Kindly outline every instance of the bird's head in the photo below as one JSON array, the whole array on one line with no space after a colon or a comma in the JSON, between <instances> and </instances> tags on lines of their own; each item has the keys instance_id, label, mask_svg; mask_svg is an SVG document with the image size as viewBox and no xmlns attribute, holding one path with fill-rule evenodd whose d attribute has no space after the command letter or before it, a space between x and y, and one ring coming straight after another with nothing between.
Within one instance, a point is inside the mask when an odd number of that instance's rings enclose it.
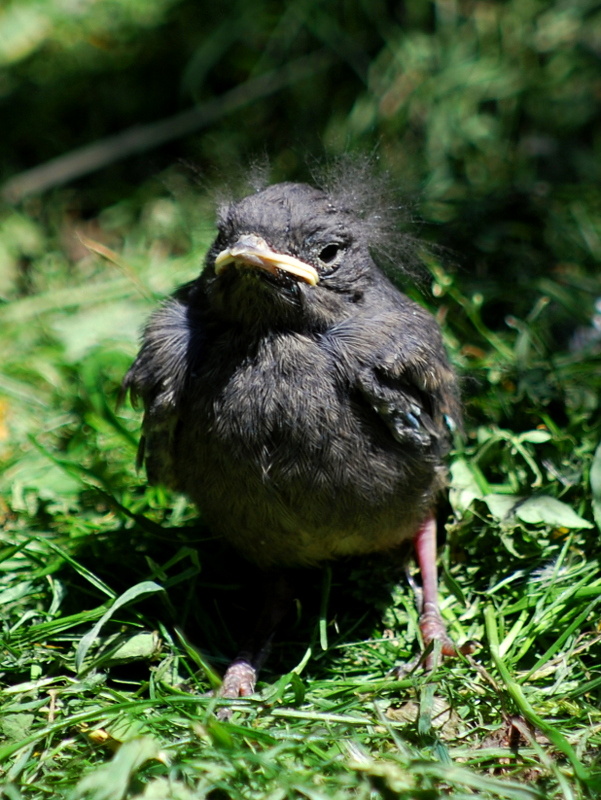
<instances>
[{"instance_id":1,"label":"bird's head","mask_svg":"<svg viewBox=\"0 0 601 800\"><path fill-rule=\"evenodd\" d=\"M327 327L353 313L353 306L362 301L366 289L379 275L370 252L378 226L374 216L353 205L351 198L340 193L324 191L305 184L281 182L222 208L218 220L218 235L209 252L201 279L210 302L219 314L230 321L255 326L284 326L295 329Z\"/></svg>"}]
</instances>

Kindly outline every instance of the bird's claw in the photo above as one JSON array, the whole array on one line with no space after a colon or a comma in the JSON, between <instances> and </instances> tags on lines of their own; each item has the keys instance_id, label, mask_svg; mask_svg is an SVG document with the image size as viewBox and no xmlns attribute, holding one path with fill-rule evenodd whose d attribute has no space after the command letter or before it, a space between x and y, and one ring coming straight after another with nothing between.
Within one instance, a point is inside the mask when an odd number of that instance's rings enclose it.
<instances>
[{"instance_id":1,"label":"bird's claw","mask_svg":"<svg viewBox=\"0 0 601 800\"><path fill-rule=\"evenodd\" d=\"M252 695L255 689L257 677L257 670L249 661L244 658L236 658L228 667L224 675L221 687L216 693L218 697L225 699L235 699ZM231 716L232 710L230 706L223 706L218 711L216 715L219 720L228 720Z\"/></svg>"},{"instance_id":2,"label":"bird's claw","mask_svg":"<svg viewBox=\"0 0 601 800\"><path fill-rule=\"evenodd\" d=\"M220 697L231 699L250 696L254 693L257 677L257 671L253 665L247 660L242 658L238 658L229 665L225 673L222 684L218 693Z\"/></svg>"},{"instance_id":3,"label":"bird's claw","mask_svg":"<svg viewBox=\"0 0 601 800\"><path fill-rule=\"evenodd\" d=\"M440 652L441 656L453 657L471 654L476 648L475 642L469 641L458 647L448 635L446 625L437 607L425 602L424 608L420 616L419 625L426 652L422 658L425 669L430 672L435 666L436 657L433 649L429 648L430 643L440 642Z\"/></svg>"}]
</instances>

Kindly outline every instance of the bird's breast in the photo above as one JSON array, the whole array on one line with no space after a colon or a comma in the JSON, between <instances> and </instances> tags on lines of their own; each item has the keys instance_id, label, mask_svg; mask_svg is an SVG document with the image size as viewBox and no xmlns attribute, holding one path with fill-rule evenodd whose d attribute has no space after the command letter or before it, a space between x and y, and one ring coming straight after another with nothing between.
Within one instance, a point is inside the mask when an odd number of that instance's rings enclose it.
<instances>
[{"instance_id":1,"label":"bird's breast","mask_svg":"<svg viewBox=\"0 0 601 800\"><path fill-rule=\"evenodd\" d=\"M210 357L195 376L181 408L174 463L178 465L178 488L195 500L214 530L230 539L248 557L260 563L291 564L316 562L339 555L382 549L411 534L422 513L420 491L432 483L431 467L420 478L420 469L409 463L373 412L356 404L347 374L342 373L331 351L305 336L291 335L266 339L237 359ZM415 474L411 497L403 490L411 468Z\"/></svg>"},{"instance_id":2,"label":"bird's breast","mask_svg":"<svg viewBox=\"0 0 601 800\"><path fill-rule=\"evenodd\" d=\"M192 423L205 447L219 460L234 461L261 480L263 485L280 486L293 482L305 484L314 482L318 476L310 477L306 470L308 460L318 466L333 459L326 455L334 441L341 443L349 434L348 393L329 355L308 339L293 335L262 341L257 348L234 363L207 365L207 371L197 376L191 393L194 399L191 409Z\"/></svg>"}]
</instances>

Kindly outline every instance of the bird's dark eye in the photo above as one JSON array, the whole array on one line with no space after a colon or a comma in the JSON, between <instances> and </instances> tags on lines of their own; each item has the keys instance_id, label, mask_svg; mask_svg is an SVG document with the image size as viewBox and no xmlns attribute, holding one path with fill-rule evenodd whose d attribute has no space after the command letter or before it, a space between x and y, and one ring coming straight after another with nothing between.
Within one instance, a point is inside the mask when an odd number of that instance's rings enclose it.
<instances>
[{"instance_id":1,"label":"bird's dark eye","mask_svg":"<svg viewBox=\"0 0 601 800\"><path fill-rule=\"evenodd\" d=\"M328 265L333 263L336 259L341 249L341 245L336 243L330 243L321 250L319 254L319 258L323 263Z\"/></svg>"}]
</instances>

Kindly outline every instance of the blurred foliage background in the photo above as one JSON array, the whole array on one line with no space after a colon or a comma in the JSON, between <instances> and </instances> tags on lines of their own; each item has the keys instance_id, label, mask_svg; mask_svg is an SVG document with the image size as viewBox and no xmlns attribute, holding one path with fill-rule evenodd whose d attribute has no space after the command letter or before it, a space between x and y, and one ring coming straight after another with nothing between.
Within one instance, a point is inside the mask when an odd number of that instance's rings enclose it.
<instances>
[{"instance_id":1,"label":"blurred foliage background","mask_svg":"<svg viewBox=\"0 0 601 800\"><path fill-rule=\"evenodd\" d=\"M601 739L598 617L601 507L600 392L601 382L601 7L593 0L294 0L232 0L226 4L179 0L0 0L0 351L0 518L5 528L0 553L0 602L7 649L0 666L7 685L35 678L64 688L77 672L74 653L82 636L132 581L158 580L171 592L168 617L208 634L213 655L225 662L235 644L210 610L216 581L204 585L206 604L199 603L199 559L189 542L196 511L159 488L148 488L133 469L140 415L127 408L114 412L120 381L136 351L138 331L153 305L197 272L212 235L213 199L224 191L244 191L255 166L267 161L273 180L309 179L317 164L348 154L371 155L375 169L389 173L424 269L416 287L399 273L395 278L437 314L464 384L466 441L452 466L452 540L443 553L447 583L446 609L454 634L492 642L481 608L493 602L507 666L529 689L539 714L552 716L588 764L596 760ZM500 730L496 684L456 665L442 691L461 707L468 728L441 737L445 746L473 744L474 769L496 775L499 752L488 733ZM554 759L539 758L536 741L529 762L514 768L519 779L550 781L540 791L489 786L492 797L582 797L588 783L579 772L580 789L570 793ZM368 655L373 674L383 675L394 662L416 650L413 603L399 599L395 620L401 637L386 645L383 633ZM362 778L341 777L340 792L396 792L406 778L361 767ZM423 713L417 728L391 715L416 747L411 758L438 758L442 747ZM89 684L77 684L61 715L96 707L107 655ZM170 658L195 665L163 626L163 684L180 680ZM54 766L54 755L16 764L28 776L47 769L55 788L75 779ZM118 632L156 629L155 609L147 617L119 608ZM415 769L404 798L439 785L441 775ZM367 671L365 650L349 662L343 648L334 663L345 677ZM45 729L33 713L7 737L17 742ZM116 684L127 698L148 689L138 676ZM446 795L449 780L471 792L472 776L456 772L432 798ZM295 674L286 701L302 705L303 691ZM215 747L234 747L224 732L211 729ZM7 702L34 703L28 683L23 700L14 688ZM166 689L157 677L153 698ZM273 668L291 668L283 655ZM111 694L113 714L122 712Z\"/></svg>"},{"instance_id":2,"label":"blurred foliage background","mask_svg":"<svg viewBox=\"0 0 601 800\"><path fill-rule=\"evenodd\" d=\"M479 2L409 0L397 3L346 1L330 6L316 0L287 4L272 2L231 2L227 9L191 0L21 1L5 3L0 16L0 98L4 120L0 173L3 179L75 149L137 126L164 120L196 104L201 106L268 72L281 71L305 55L326 54L326 64L280 90L218 118L207 129L177 138L72 183L69 195L78 212L87 216L133 193L182 158L193 162L202 174L230 173L264 152L271 158L275 178L303 176L308 156L375 148L406 194L420 197L420 215L430 223L446 222L444 241L450 236L465 265L475 272L549 273L565 262L591 269L599 255L593 220L599 205L600 22L598 4L592 0Z\"/></svg>"},{"instance_id":3,"label":"blurred foliage background","mask_svg":"<svg viewBox=\"0 0 601 800\"><path fill-rule=\"evenodd\" d=\"M119 145L100 170L86 172L58 194L70 214L87 218L125 197L141 203L148 193L159 193L161 180L179 159L187 160L212 181L236 180L252 158L268 155L275 179L305 177L308 160L355 150L375 151L407 197L418 198L420 218L430 225L427 234L449 245L463 268L479 278L502 277L507 285L546 276L573 283L595 271L601 250L596 219L600 205L600 10L594 0L479 2L409 0L397 3L348 1L330 5L314 0L285 4L258 0L229 3L227 9L193 0L111 0L101 3L82 0L23 0L5 3L0 13L0 102L4 120L0 176L6 182L17 173L138 126L171 120L193 106L210 105L236 87L242 88L238 109L222 108L209 124L180 137L174 129L170 140L120 159ZM253 101L253 81L268 73L283 74L293 65L287 84ZM5 197L20 197L19 186L5 185ZM522 296L508 285L506 294L514 301ZM299 58L318 58L299 67Z\"/></svg>"}]
</instances>

